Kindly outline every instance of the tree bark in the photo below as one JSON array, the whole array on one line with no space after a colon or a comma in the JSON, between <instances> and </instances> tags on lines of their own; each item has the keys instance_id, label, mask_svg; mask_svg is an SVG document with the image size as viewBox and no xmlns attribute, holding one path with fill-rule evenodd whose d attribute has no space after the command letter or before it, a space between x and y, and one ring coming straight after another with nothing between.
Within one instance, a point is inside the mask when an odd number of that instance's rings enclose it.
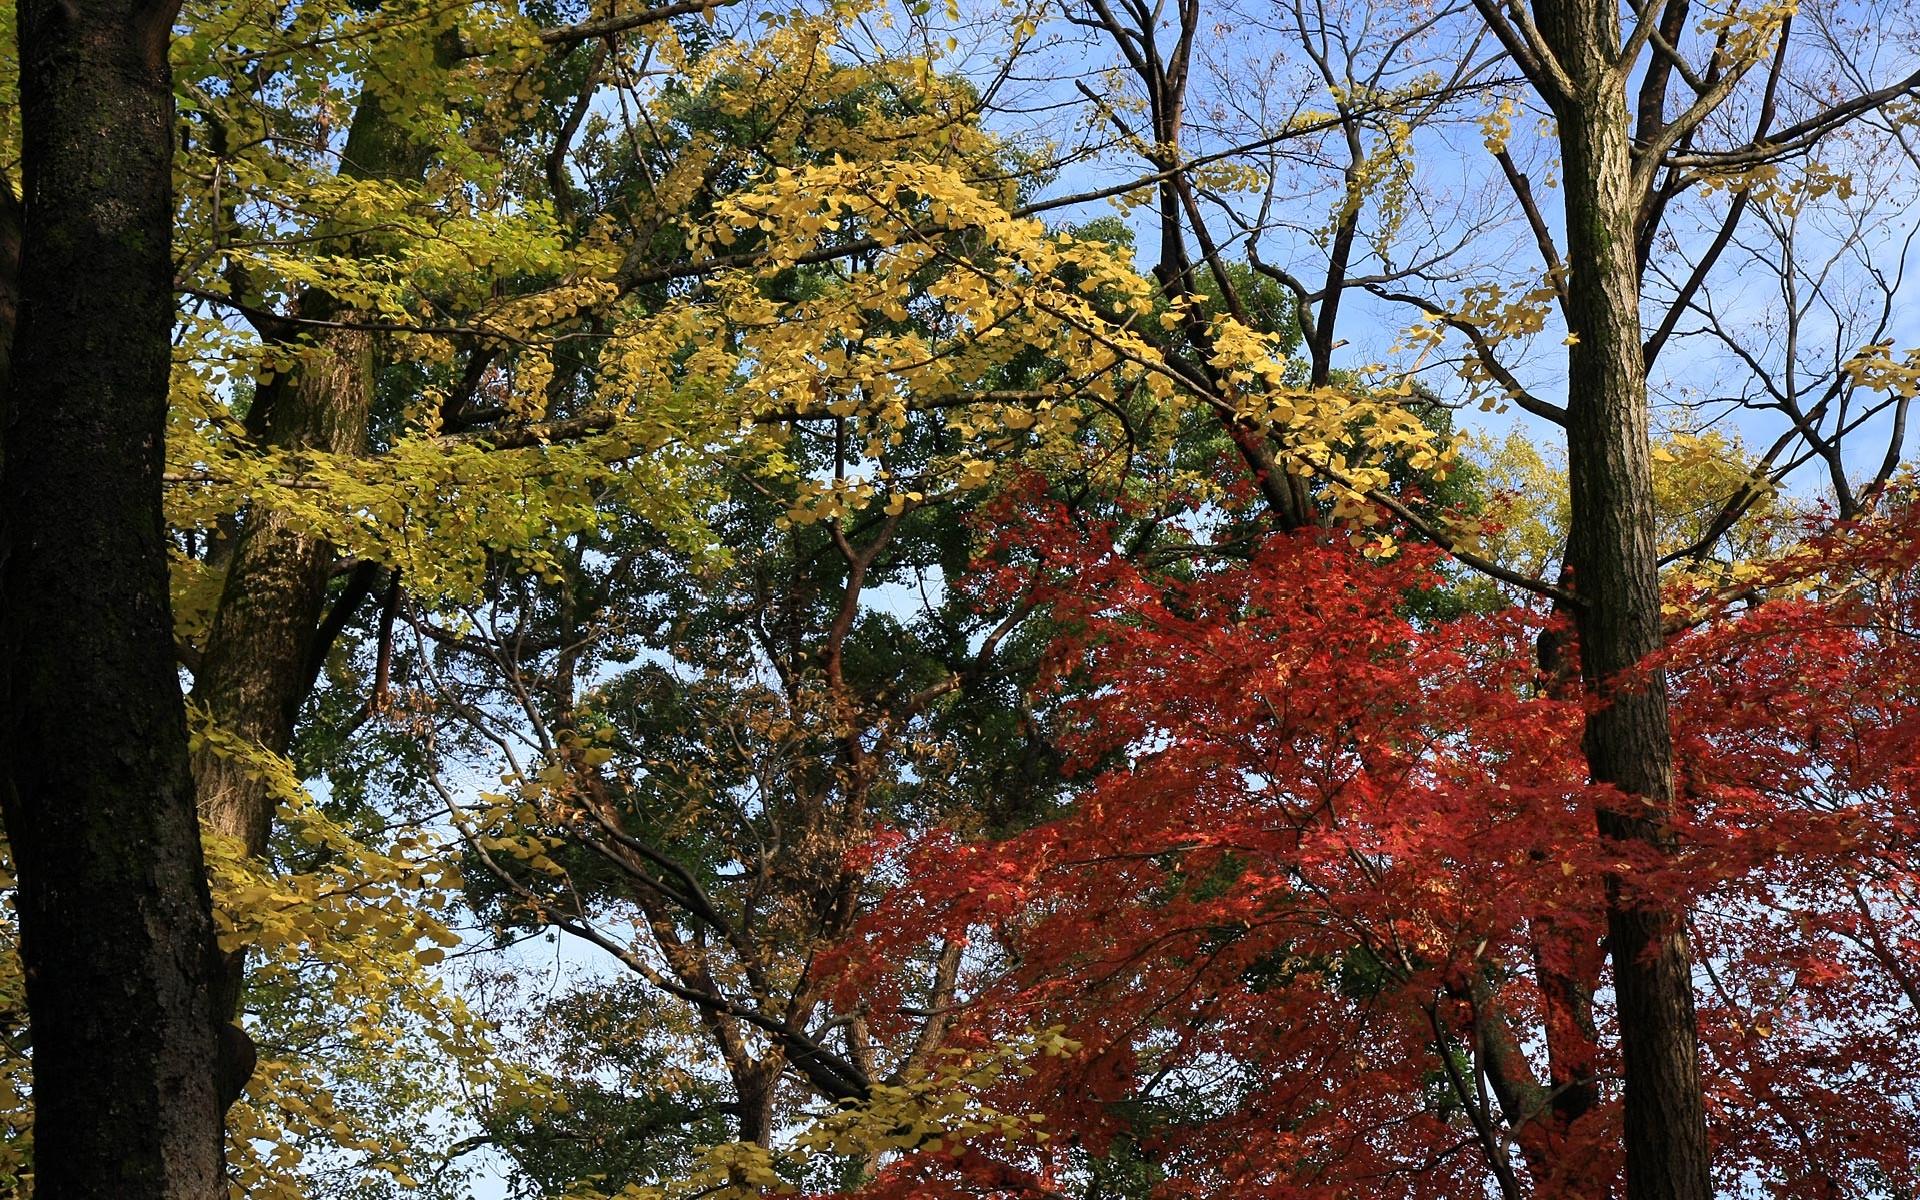
<instances>
[{"instance_id":1,"label":"tree bark","mask_svg":"<svg viewBox=\"0 0 1920 1200\"><path fill-rule=\"evenodd\" d=\"M11 378L11 349L18 317L20 257L24 232L24 209L20 198L15 196L12 180L0 172L0 416L5 414L4 392Z\"/></svg>"},{"instance_id":2,"label":"tree bark","mask_svg":"<svg viewBox=\"0 0 1920 1200\"><path fill-rule=\"evenodd\" d=\"M202 652L192 694L214 724L277 756L289 753L299 711L312 689L316 634L326 602L337 549L282 513L262 504L251 509L235 541L222 591ZM374 341L366 330L328 328L302 347L297 369L262 386L248 415L247 432L261 446L350 456L365 453L375 384ZM268 849L276 803L265 782L250 767L209 747L194 754L193 771L207 830L240 840L248 856L262 857ZM431 152L410 139L376 92L362 94L343 154L342 174L356 178L416 179L423 174ZM244 950L226 956L215 988L215 1010L223 1023L238 1017L244 980ZM327 321L343 314L340 303L323 291L309 288L297 301L299 317Z\"/></svg>"},{"instance_id":3,"label":"tree bark","mask_svg":"<svg viewBox=\"0 0 1920 1200\"><path fill-rule=\"evenodd\" d=\"M325 602L336 550L283 513L259 504L250 511L236 539L222 594L204 645L193 693L216 725L272 753L285 754L290 747L295 721L310 688L309 659ZM364 452L371 401L373 364L372 336L359 330L330 330L302 353L297 371L261 387L249 429L263 446L344 455ZM252 857L266 853L275 801L251 767L209 748L194 755L194 771L208 831L238 838ZM300 301L303 315L332 314L336 308L326 296L310 292Z\"/></svg>"},{"instance_id":4,"label":"tree bark","mask_svg":"<svg viewBox=\"0 0 1920 1200\"><path fill-rule=\"evenodd\" d=\"M775 1133L775 1103L778 1085L785 1066L784 1058L778 1048L772 1048L761 1058L732 1071L738 1108L737 1117L739 1141L770 1147Z\"/></svg>"},{"instance_id":5,"label":"tree bark","mask_svg":"<svg viewBox=\"0 0 1920 1200\"><path fill-rule=\"evenodd\" d=\"M1588 717L1583 743L1592 779L1618 788L1621 801L1599 813L1600 836L1663 855L1672 852L1672 743L1665 674L1639 668L1662 644L1647 393L1641 346L1636 235L1640 199L1634 194L1626 79L1617 66L1617 7L1599 0L1541 0L1536 6L1541 32L1572 85L1554 100L1563 162L1568 265L1567 313L1571 335L1567 413L1571 520L1567 555L1579 604L1576 620L1584 685L1606 701ZM1624 1071L1627 1194L1630 1200L1708 1200L1711 1188L1685 912L1614 877L1608 880L1608 946L1616 992Z\"/></svg>"},{"instance_id":6,"label":"tree bark","mask_svg":"<svg viewBox=\"0 0 1920 1200\"><path fill-rule=\"evenodd\" d=\"M216 956L173 644L161 489L172 319L171 200L172 97L167 54L175 6L166 0L23 0L19 13L24 203L19 305L0 484L3 690L0 795L19 885L17 898L33 1048L37 1196L42 1200L211 1200L225 1195L216 1034L209 1001Z\"/></svg>"}]
</instances>

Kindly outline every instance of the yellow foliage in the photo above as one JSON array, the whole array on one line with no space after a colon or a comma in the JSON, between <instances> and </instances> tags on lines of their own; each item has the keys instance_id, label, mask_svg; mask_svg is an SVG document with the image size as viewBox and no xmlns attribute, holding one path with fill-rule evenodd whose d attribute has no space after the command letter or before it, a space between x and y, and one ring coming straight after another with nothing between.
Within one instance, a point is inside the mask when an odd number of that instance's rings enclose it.
<instances>
[{"instance_id":1,"label":"yellow foliage","mask_svg":"<svg viewBox=\"0 0 1920 1200\"><path fill-rule=\"evenodd\" d=\"M610 1196L584 1184L568 1193L566 1200L755 1200L765 1196L795 1194L793 1183L815 1159L861 1159L886 1152L951 1150L968 1141L1043 1142L1048 1139L1041 1114L999 1112L982 1096L1010 1074L1032 1074L1026 1062L1041 1055L1057 1057L1077 1053L1080 1046L1055 1026L982 1051L945 1049L930 1064L896 1081L873 1084L865 1101L847 1102L811 1117L804 1126L775 1148L734 1141L709 1148L690 1173L657 1186L629 1186Z\"/></svg>"},{"instance_id":2,"label":"yellow foliage","mask_svg":"<svg viewBox=\"0 0 1920 1200\"><path fill-rule=\"evenodd\" d=\"M347 1152L394 1177L426 1174L437 1163L433 1149L382 1127L383 1113L345 1102L337 1092L341 1078L384 1079L384 1101L439 1108L464 1090L515 1088L537 1096L539 1087L493 1053L485 1027L434 968L462 941L444 917L459 901L460 876L449 849L430 833L404 830L383 846L370 845L327 817L294 778L290 764L212 726L196 712L193 723L194 744L241 762L272 788L282 826L319 864L306 871L279 871L247 854L234 838L206 837L218 935L224 950L247 949L250 990L280 999L278 1034L292 1043L267 1042L245 1096L228 1114L228 1155L236 1195L275 1200L300 1200L306 1194L294 1166L317 1149ZM444 1079L422 1068L435 1062Z\"/></svg>"}]
</instances>

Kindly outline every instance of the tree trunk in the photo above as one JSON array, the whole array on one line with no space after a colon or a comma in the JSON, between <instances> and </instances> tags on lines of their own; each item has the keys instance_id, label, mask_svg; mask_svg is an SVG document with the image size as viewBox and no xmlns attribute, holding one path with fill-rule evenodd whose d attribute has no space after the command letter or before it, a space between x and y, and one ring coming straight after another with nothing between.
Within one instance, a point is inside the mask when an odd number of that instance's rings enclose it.
<instances>
[{"instance_id":1,"label":"tree trunk","mask_svg":"<svg viewBox=\"0 0 1920 1200\"><path fill-rule=\"evenodd\" d=\"M24 206L19 312L0 487L5 672L0 793L16 871L34 1073L36 1188L40 1200L225 1197L215 1031L209 994L215 951L173 644L161 486L172 316L171 86L166 55L175 8L164 0L24 0L19 9Z\"/></svg>"},{"instance_id":2,"label":"tree trunk","mask_svg":"<svg viewBox=\"0 0 1920 1200\"><path fill-rule=\"evenodd\" d=\"M202 652L192 694L215 724L274 755L290 751L296 719L313 685L317 634L337 549L275 509L254 506L236 538L221 595ZM365 453L375 380L374 344L370 332L329 327L304 346L296 370L260 387L246 425L253 440L266 447L350 455ZM193 770L207 830L238 839L252 858L266 854L276 803L265 782L248 767L208 747L194 755ZM416 179L425 171L430 151L409 139L375 92L361 97L343 154L342 174L357 178ZM242 951L226 956L215 989L215 1010L222 1022L234 1021L240 1009L245 957ZM350 315L329 294L309 288L297 302L299 317L323 321Z\"/></svg>"},{"instance_id":3,"label":"tree trunk","mask_svg":"<svg viewBox=\"0 0 1920 1200\"><path fill-rule=\"evenodd\" d=\"M775 1098L785 1062L779 1050L769 1049L764 1057L753 1061L742 1070L733 1071L737 1105L737 1128L739 1141L770 1147L775 1133Z\"/></svg>"},{"instance_id":4,"label":"tree trunk","mask_svg":"<svg viewBox=\"0 0 1920 1200\"><path fill-rule=\"evenodd\" d=\"M1607 699L1588 719L1583 744L1593 780L1619 788L1622 803L1599 814L1600 835L1665 854L1671 851L1672 745L1664 672L1635 673L1662 642L1646 387L1642 356L1635 242L1639 204L1634 192L1625 79L1613 64L1618 20L1614 4L1593 0L1541 0L1540 27L1573 86L1556 104L1563 167L1569 268L1567 314L1572 335L1567 404L1571 521L1567 556L1580 602L1577 619L1583 683ZM1708 1200L1710 1155L1701 1090L1685 912L1614 877L1608 881L1608 930L1624 1064L1627 1189L1630 1200Z\"/></svg>"},{"instance_id":5,"label":"tree trunk","mask_svg":"<svg viewBox=\"0 0 1920 1200\"><path fill-rule=\"evenodd\" d=\"M21 201L14 194L12 180L0 172L0 397L3 397L11 375L10 355L18 316L20 258L24 231L24 210ZM4 399L0 398L0 417L6 412Z\"/></svg>"},{"instance_id":6,"label":"tree trunk","mask_svg":"<svg viewBox=\"0 0 1920 1200\"><path fill-rule=\"evenodd\" d=\"M273 508L257 504L249 513L236 540L221 597L205 642L193 693L217 725L276 755L289 751L295 720L311 686L309 663L336 552L332 546ZM339 455L362 453L365 446L372 391L373 355L371 335L358 330L331 330L302 354L296 371L262 387L256 401L255 435L263 445L285 449L311 449ZM250 856L266 852L275 800L249 766L208 748L195 754L194 771L208 830L240 839ZM300 302L303 315L334 314L329 298L310 292Z\"/></svg>"}]
</instances>

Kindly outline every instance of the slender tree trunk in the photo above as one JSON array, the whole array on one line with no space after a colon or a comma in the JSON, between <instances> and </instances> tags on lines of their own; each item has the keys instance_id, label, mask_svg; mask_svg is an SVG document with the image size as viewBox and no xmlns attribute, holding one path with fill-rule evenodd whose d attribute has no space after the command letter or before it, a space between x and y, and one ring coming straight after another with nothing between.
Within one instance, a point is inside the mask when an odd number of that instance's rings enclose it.
<instances>
[{"instance_id":1,"label":"slender tree trunk","mask_svg":"<svg viewBox=\"0 0 1920 1200\"><path fill-rule=\"evenodd\" d=\"M0 499L4 520L4 654L0 797L19 881L18 903L33 1048L37 1196L43 1200L210 1200L225 1196L215 1030L208 993L216 955L173 646L161 488L172 313L171 89L166 56L175 7L166 0L24 0L19 9L24 205L18 332L13 346Z\"/></svg>"},{"instance_id":2,"label":"slender tree trunk","mask_svg":"<svg viewBox=\"0 0 1920 1200\"><path fill-rule=\"evenodd\" d=\"M1568 559L1580 604L1577 619L1583 682L1607 701L1588 718L1584 746L1592 778L1620 789L1621 803L1599 814L1601 835L1663 854L1671 851L1672 743L1664 672L1641 673L1638 666L1662 645L1646 385L1642 355L1635 242L1639 205L1633 182L1625 78L1615 66L1618 15L1610 0L1543 0L1537 7L1542 32L1572 83L1573 94L1556 102L1563 165L1569 277L1567 311L1572 336L1567 404L1571 518ZM1608 884L1608 930L1625 1072L1625 1143L1629 1200L1708 1200L1710 1155L1700 1079L1685 912L1614 877Z\"/></svg>"}]
</instances>

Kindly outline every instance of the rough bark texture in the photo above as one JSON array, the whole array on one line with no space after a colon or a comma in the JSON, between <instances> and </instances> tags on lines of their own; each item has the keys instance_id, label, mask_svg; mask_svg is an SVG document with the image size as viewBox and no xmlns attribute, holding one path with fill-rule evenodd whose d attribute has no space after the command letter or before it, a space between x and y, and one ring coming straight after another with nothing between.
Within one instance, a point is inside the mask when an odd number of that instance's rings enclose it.
<instances>
[{"instance_id":1,"label":"rough bark texture","mask_svg":"<svg viewBox=\"0 0 1920 1200\"><path fill-rule=\"evenodd\" d=\"M775 1104L778 1084L785 1068L785 1059L778 1050L771 1050L762 1058L732 1072L737 1096L737 1128L740 1141L771 1147L775 1131Z\"/></svg>"},{"instance_id":2,"label":"rough bark texture","mask_svg":"<svg viewBox=\"0 0 1920 1200\"><path fill-rule=\"evenodd\" d=\"M15 864L35 1074L36 1194L41 1200L210 1200L225 1196L215 1030L208 991L216 960L173 646L161 488L172 304L170 191L172 100L166 57L174 6L137 0L24 0L19 9L25 204L19 306L0 487L4 685L0 794Z\"/></svg>"},{"instance_id":3,"label":"rough bark texture","mask_svg":"<svg viewBox=\"0 0 1920 1200\"><path fill-rule=\"evenodd\" d=\"M316 639L337 549L276 510L262 506L250 511L234 544L219 604L203 647L192 695L216 725L275 755L290 750L296 718L312 686ZM328 327L304 345L297 370L262 386L248 415L248 434L262 446L349 455L365 452L374 384L374 344L369 332ZM207 830L239 839L250 856L266 853L276 804L264 781L245 764L206 748L194 756L193 769ZM406 137L376 94L363 95L346 143L342 173L360 178L416 178L425 168L428 152ZM244 974L244 952L227 956L216 987L215 1009L224 1023L239 1013ZM350 317L329 294L310 289L298 300L299 317L322 321Z\"/></svg>"},{"instance_id":4,"label":"rough bark texture","mask_svg":"<svg viewBox=\"0 0 1920 1200\"><path fill-rule=\"evenodd\" d=\"M1567 408L1571 513L1568 559L1580 604L1577 619L1583 681L1608 699L1588 720L1584 745L1592 777L1618 787L1624 803L1600 815L1601 836L1670 851L1673 794L1671 730L1664 673L1621 679L1662 645L1646 385L1642 355L1635 241L1639 203L1634 193L1625 80L1613 63L1618 33L1615 5L1594 0L1543 0L1537 7L1542 31L1574 87L1556 105L1563 162L1569 277L1567 311L1572 334ZM1711 1190L1685 913L1610 879L1608 927L1625 1077L1625 1144L1629 1200L1708 1200Z\"/></svg>"},{"instance_id":5,"label":"rough bark texture","mask_svg":"<svg viewBox=\"0 0 1920 1200\"><path fill-rule=\"evenodd\" d=\"M277 510L259 506L250 512L236 541L221 598L203 649L193 693L215 724L275 754L285 754L310 681L307 663L326 598L335 550ZM260 389L252 431L262 445L352 455L364 450L371 399L372 343L369 334L355 330L332 330L305 351L298 370ZM207 749L195 754L194 771L208 830L240 839L251 856L266 853L274 800L248 765ZM303 314L333 310L326 298L310 294L302 300Z\"/></svg>"}]
</instances>

